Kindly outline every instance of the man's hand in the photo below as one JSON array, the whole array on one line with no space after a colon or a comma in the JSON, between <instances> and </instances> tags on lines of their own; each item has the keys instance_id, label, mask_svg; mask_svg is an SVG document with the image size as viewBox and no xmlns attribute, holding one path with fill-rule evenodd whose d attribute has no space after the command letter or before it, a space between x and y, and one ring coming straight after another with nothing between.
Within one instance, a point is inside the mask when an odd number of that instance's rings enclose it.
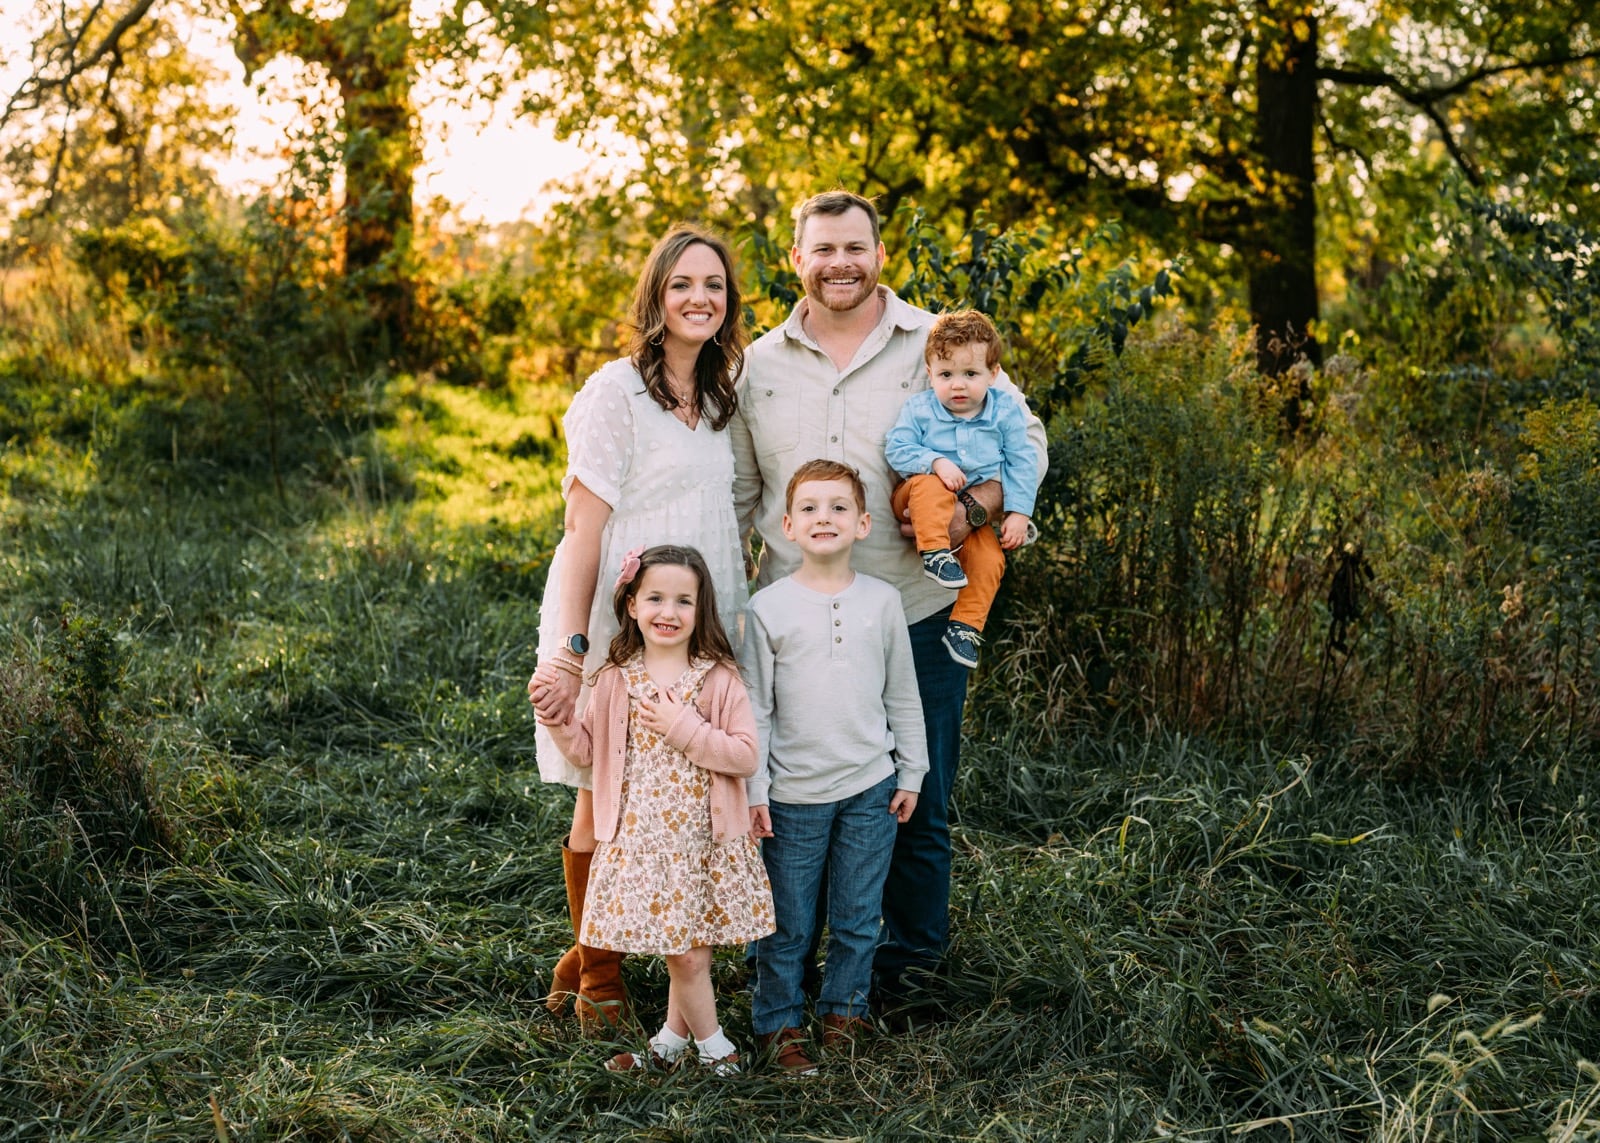
<instances>
[{"instance_id":1,"label":"man's hand","mask_svg":"<svg viewBox=\"0 0 1600 1143\"><path fill-rule=\"evenodd\" d=\"M1003 488L998 480L990 480L969 487L968 492L986 509L990 520L998 518L1003 509ZM965 506L958 500L955 506L949 531L952 549L961 546L972 532Z\"/></svg>"},{"instance_id":2,"label":"man's hand","mask_svg":"<svg viewBox=\"0 0 1600 1143\"><path fill-rule=\"evenodd\" d=\"M1005 550L1014 550L1024 545L1027 539L1029 518L1021 513L1007 513L1002 523L1000 534L1000 545Z\"/></svg>"},{"instance_id":3,"label":"man's hand","mask_svg":"<svg viewBox=\"0 0 1600 1143\"><path fill-rule=\"evenodd\" d=\"M889 811L895 816L898 823L903 824L907 822L912 815L918 801L918 793L905 790L897 790L893 796L889 805Z\"/></svg>"},{"instance_id":4,"label":"man's hand","mask_svg":"<svg viewBox=\"0 0 1600 1143\"><path fill-rule=\"evenodd\" d=\"M946 458L941 457L935 460L932 466L932 473L939 479L946 489L952 492L957 492L967 483L965 475L958 465Z\"/></svg>"},{"instance_id":5,"label":"man's hand","mask_svg":"<svg viewBox=\"0 0 1600 1143\"><path fill-rule=\"evenodd\" d=\"M750 817L751 823L750 836L757 841L774 836L771 821L769 805L763 804L750 807Z\"/></svg>"},{"instance_id":6,"label":"man's hand","mask_svg":"<svg viewBox=\"0 0 1600 1143\"><path fill-rule=\"evenodd\" d=\"M996 518L1003 508L1003 490L999 480L992 480L970 486L969 490L973 496L988 512L991 519ZM973 530L967 520L967 511L962 502L957 499L948 531L952 550L963 544ZM910 521L909 506L898 522L900 533L908 539L915 540L915 531Z\"/></svg>"}]
</instances>

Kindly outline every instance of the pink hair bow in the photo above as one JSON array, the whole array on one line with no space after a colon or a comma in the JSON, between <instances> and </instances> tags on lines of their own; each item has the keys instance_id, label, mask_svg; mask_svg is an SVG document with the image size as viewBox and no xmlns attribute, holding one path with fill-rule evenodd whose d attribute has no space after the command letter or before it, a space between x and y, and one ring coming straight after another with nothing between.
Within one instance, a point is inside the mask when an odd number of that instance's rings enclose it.
<instances>
[{"instance_id":1,"label":"pink hair bow","mask_svg":"<svg viewBox=\"0 0 1600 1143\"><path fill-rule=\"evenodd\" d=\"M625 554L614 588L616 590L631 582L637 574L640 568L641 562L640 558L644 550L642 545L631 550Z\"/></svg>"}]
</instances>

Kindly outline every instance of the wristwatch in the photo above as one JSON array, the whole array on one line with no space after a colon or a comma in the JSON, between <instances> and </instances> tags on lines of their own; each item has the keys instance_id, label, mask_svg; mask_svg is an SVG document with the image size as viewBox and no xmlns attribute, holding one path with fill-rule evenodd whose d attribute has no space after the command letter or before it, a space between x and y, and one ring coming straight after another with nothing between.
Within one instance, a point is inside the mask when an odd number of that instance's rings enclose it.
<instances>
[{"instance_id":1,"label":"wristwatch","mask_svg":"<svg viewBox=\"0 0 1600 1143\"><path fill-rule=\"evenodd\" d=\"M988 513L985 507L977 501L968 488L964 487L956 493L958 499L966 509L966 518L969 525L974 528L983 526L988 520Z\"/></svg>"},{"instance_id":2,"label":"wristwatch","mask_svg":"<svg viewBox=\"0 0 1600 1143\"><path fill-rule=\"evenodd\" d=\"M579 632L566 637L560 646L575 655L581 660L586 656L590 646L590 642L586 635Z\"/></svg>"}]
</instances>

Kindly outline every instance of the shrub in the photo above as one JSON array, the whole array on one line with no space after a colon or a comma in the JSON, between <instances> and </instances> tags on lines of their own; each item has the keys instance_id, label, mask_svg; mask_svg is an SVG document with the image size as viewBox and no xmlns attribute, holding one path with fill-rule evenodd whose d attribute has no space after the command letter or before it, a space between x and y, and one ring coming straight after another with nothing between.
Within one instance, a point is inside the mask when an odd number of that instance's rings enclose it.
<instances>
[{"instance_id":1,"label":"shrub","mask_svg":"<svg viewBox=\"0 0 1600 1143\"><path fill-rule=\"evenodd\" d=\"M0 667L0 738L5 748L0 760L0 883L11 912L51 932L80 931L94 945L120 947L132 936L118 904L116 882L122 873L143 871L165 862L174 849L174 832L160 807L141 749L125 732L115 698L123 668L114 636L97 618L70 609L34 642L15 637L9 657Z\"/></svg>"},{"instance_id":2,"label":"shrub","mask_svg":"<svg viewBox=\"0 0 1600 1143\"><path fill-rule=\"evenodd\" d=\"M1296 471L1281 452L1278 404L1254 372L1251 339L1242 331L1203 334L1175 327L1131 339L1100 391L1051 424L1051 463L1037 521L1044 539L1015 563L1008 580L1012 597L1031 601L1009 624L999 666L1004 683L1046 726L1091 711L1117 710L1190 728L1285 718L1295 708L1309 711L1317 677L1305 660L1316 639L1314 582L1324 573L1340 524L1329 508L1331 489Z\"/></svg>"}]
</instances>

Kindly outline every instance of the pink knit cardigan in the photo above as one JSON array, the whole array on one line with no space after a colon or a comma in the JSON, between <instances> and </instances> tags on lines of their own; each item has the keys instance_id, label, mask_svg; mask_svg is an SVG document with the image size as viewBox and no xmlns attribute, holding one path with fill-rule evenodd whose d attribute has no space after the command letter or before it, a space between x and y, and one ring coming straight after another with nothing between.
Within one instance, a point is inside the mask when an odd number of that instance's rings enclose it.
<instances>
[{"instance_id":1,"label":"pink knit cardigan","mask_svg":"<svg viewBox=\"0 0 1600 1143\"><path fill-rule=\"evenodd\" d=\"M686 705L666 736L667 745L682 751L692 763L712 773L710 798L714 841L722 843L751 828L744 779L755 773L757 766L757 730L744 683L734 669L719 662L708 671L695 702ZM576 767L594 767L594 827L597 840L615 840L627 743L629 705L626 681L620 669L608 664L599 673L581 719L547 727L560 750Z\"/></svg>"}]
</instances>

